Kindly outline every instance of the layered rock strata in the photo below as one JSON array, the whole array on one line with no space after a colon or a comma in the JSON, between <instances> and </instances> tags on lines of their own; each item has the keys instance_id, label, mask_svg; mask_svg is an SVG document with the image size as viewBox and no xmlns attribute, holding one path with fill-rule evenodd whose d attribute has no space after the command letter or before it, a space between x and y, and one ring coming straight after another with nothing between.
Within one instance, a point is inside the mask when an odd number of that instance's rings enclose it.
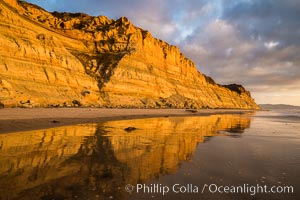
<instances>
[{"instance_id":1,"label":"layered rock strata","mask_svg":"<svg viewBox=\"0 0 300 200\"><path fill-rule=\"evenodd\" d=\"M95 17L80 13L50 13L34 5L13 0L6 0L0 3L0 24L1 28L0 35L0 72L1 76L0 89L0 101L6 106L20 105L39 106L55 105L60 106L77 105L116 107L178 108L238 108L255 109L259 108L246 90L242 86L232 87L225 87L215 83L212 79L199 72L194 63L183 55L178 48L153 37L149 32L135 26L125 17L115 20L102 16Z\"/></svg>"}]
</instances>

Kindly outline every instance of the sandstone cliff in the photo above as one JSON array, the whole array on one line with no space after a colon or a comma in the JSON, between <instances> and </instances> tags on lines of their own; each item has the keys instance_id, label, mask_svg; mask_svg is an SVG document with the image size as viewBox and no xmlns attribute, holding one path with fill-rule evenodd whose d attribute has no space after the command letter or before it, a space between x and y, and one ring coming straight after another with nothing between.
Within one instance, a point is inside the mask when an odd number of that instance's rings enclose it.
<instances>
[{"instance_id":1,"label":"sandstone cliff","mask_svg":"<svg viewBox=\"0 0 300 200\"><path fill-rule=\"evenodd\" d=\"M5 106L24 105L28 106L69 105L82 105L116 107L184 108L238 108L259 109L247 90L241 86L225 87L217 84L210 78L199 72L193 62L180 53L179 49L153 37L149 32L134 26L127 18L123 17L117 20L113 20L103 16L94 17L79 13L50 13L34 5L13 0L6 0L0 2L0 46L0 100Z\"/></svg>"}]
</instances>

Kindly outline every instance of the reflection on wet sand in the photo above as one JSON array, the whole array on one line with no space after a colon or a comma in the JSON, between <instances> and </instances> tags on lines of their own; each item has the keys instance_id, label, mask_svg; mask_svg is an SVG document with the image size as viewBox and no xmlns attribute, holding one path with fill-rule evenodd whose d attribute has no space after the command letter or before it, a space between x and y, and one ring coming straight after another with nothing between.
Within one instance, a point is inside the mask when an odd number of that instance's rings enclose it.
<instances>
[{"instance_id":1,"label":"reflection on wet sand","mask_svg":"<svg viewBox=\"0 0 300 200\"><path fill-rule=\"evenodd\" d=\"M189 160L196 148L197 144L205 141L206 137L221 135L221 131L234 132L241 132L250 125L250 119L244 115L214 115L210 116L192 117L156 118L106 122L99 124L80 125L43 130L4 134L0 135L0 199L104 199L108 198L121 199L126 199L126 194L123 188L127 183L136 184L155 179L163 175L176 173L182 161ZM124 129L129 126L138 128L128 133Z\"/></svg>"}]
</instances>

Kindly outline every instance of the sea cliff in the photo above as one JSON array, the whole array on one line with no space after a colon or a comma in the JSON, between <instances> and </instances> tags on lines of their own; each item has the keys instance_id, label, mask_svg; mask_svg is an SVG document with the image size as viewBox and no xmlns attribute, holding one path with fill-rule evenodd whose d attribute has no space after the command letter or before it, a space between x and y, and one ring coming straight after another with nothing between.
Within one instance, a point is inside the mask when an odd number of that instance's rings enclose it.
<instances>
[{"instance_id":1,"label":"sea cliff","mask_svg":"<svg viewBox=\"0 0 300 200\"><path fill-rule=\"evenodd\" d=\"M128 107L141 108L231 108L254 109L259 108L250 94L243 86L235 84L224 86L218 84L211 78L198 71L194 63L183 55L177 47L155 38L147 31L135 26L125 17L115 20L102 16L91 16L81 13L50 13L39 7L25 2L13 0L0 1L0 103L6 107L20 106L25 107L70 106Z\"/></svg>"}]
</instances>

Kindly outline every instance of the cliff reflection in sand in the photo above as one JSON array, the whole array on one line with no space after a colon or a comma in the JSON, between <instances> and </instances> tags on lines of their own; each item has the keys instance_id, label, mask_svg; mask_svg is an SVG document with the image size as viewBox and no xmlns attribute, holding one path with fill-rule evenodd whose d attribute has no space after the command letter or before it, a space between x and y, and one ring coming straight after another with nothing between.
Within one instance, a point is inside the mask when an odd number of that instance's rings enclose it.
<instances>
[{"instance_id":1,"label":"cliff reflection in sand","mask_svg":"<svg viewBox=\"0 0 300 200\"><path fill-rule=\"evenodd\" d=\"M103 198L126 199L126 194L123 188L128 183L135 184L153 180L164 175L176 173L181 162L191 159L198 143L204 142L206 137L224 135L219 132L223 130L234 130L240 132L250 126L250 119L243 115L213 115L211 116L191 117L157 118L106 122L99 124L80 125L55 128L44 130L4 134L0 135L0 199L75 199L88 199ZM136 127L137 129L129 133L124 130L128 126Z\"/></svg>"}]
</instances>

